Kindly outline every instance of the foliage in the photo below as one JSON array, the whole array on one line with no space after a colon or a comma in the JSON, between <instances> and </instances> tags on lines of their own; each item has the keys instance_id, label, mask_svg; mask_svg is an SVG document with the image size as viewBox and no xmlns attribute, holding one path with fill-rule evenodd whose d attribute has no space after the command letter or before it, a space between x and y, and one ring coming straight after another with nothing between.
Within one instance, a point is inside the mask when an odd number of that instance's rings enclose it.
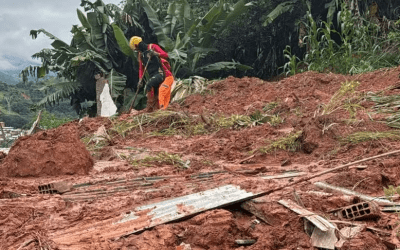
<instances>
[{"instance_id":1,"label":"foliage","mask_svg":"<svg viewBox=\"0 0 400 250\"><path fill-rule=\"evenodd\" d=\"M360 84L360 82L356 81L348 81L341 83L341 86L339 90L332 96L330 102L324 105L323 104L323 108L322 115L325 115L330 114L341 108L347 109L351 114L354 114L354 108L355 108L359 107L353 103L354 101L355 100L350 97L354 97L355 91L355 90Z\"/></svg>"},{"instance_id":2,"label":"foliage","mask_svg":"<svg viewBox=\"0 0 400 250\"><path fill-rule=\"evenodd\" d=\"M190 164L190 161L183 161L181 157L182 156L180 156L176 154L171 154L167 152L160 152L153 156L147 156L142 159L134 159L128 156L129 157L123 157L130 162L129 163L135 167L146 167L154 165L171 165L177 167L177 168L188 169Z\"/></svg>"},{"instance_id":3,"label":"foliage","mask_svg":"<svg viewBox=\"0 0 400 250\"><path fill-rule=\"evenodd\" d=\"M296 131L298 132L291 133L286 136L285 136L274 141L271 141L268 146L259 148L257 151L264 154L274 152L272 151L281 150L290 151L292 152L300 150L302 147L302 142L301 140L303 133L302 131Z\"/></svg>"},{"instance_id":4,"label":"foliage","mask_svg":"<svg viewBox=\"0 0 400 250\"><path fill-rule=\"evenodd\" d=\"M131 68L137 63L136 54L129 48L127 39L133 34L140 35L148 42L156 42L165 48L169 53L172 69L175 75L179 77L179 73L188 76L196 72L201 73L205 71L230 69L234 68L245 70L250 68L234 61L228 62L219 62L201 67L197 65L198 61L216 50L213 46L215 36L222 32L227 26L231 22L248 9L250 4L242 0L233 5L222 0L218 1L204 17L196 17L192 15L190 5L184 0L176 0L169 3L166 15L151 8L157 4L153 1L141 0L127 0L122 7L111 4L105 4L100 0L93 2L85 0L81 0L81 6L87 11L86 15L77 9L77 14L82 26L74 25L71 31L73 37L70 45L43 29L31 30L31 36L35 39L39 34L43 34L53 40L52 49L44 49L32 56L42 60L42 66L31 66L20 72L25 81L29 75L41 77L50 71L56 72L58 76L66 79L65 84L56 86L58 90L42 100L38 105L42 106L46 103L54 103L67 97L78 95L85 97L76 97L80 103L84 100L92 101L94 85L93 81L88 82L81 79L79 72L82 67L87 67L89 62L95 65L95 70L90 72L83 72L84 75L91 74L91 80L95 74L100 74L111 81L116 71L120 73L120 78L126 76L125 82L129 81L131 88L136 89L137 78L129 79L130 75L134 73ZM121 96L121 89L114 89L115 84L111 84L113 91L114 102ZM160 21L162 16L166 21ZM126 64L130 59L130 65Z\"/></svg>"},{"instance_id":5,"label":"foliage","mask_svg":"<svg viewBox=\"0 0 400 250\"><path fill-rule=\"evenodd\" d=\"M386 96L381 93L368 93L367 98L367 100L372 101L376 103L374 107L372 108L374 109L376 113L382 113L389 114L389 115L386 119L386 124L391 127L396 128L400 128L400 112L398 111L400 106L400 95L390 95Z\"/></svg>"},{"instance_id":6,"label":"foliage","mask_svg":"<svg viewBox=\"0 0 400 250\"><path fill-rule=\"evenodd\" d=\"M67 117L60 117L47 111L48 110L43 110L41 117L40 124L39 122L39 127L43 129L51 129L56 128L73 120L73 118ZM34 116L29 125L29 127L35 122L37 117Z\"/></svg>"},{"instance_id":7,"label":"foliage","mask_svg":"<svg viewBox=\"0 0 400 250\"><path fill-rule=\"evenodd\" d=\"M250 68L235 62L220 62L208 65L202 67L198 67L199 61L212 52L218 51L213 46L216 37L223 32L226 27L248 9L252 5L244 0L239 0L236 4L232 5L222 0L217 1L207 14L201 17L197 17L193 16L190 6L186 0L178 0L174 1L169 4L165 23L161 22L158 13L144 0L140 0L141 3L147 15L157 37L158 43L168 51L174 75L183 74L183 78L196 74L200 74L205 71L221 70L235 68L245 70Z\"/></svg>"},{"instance_id":8,"label":"foliage","mask_svg":"<svg viewBox=\"0 0 400 250\"><path fill-rule=\"evenodd\" d=\"M245 115L232 115L227 117L215 114L213 114L206 118L204 115L199 116L186 114L181 112L169 111L158 111L151 113L146 113L131 117L130 119L122 121L113 121L113 127L109 130L124 137L131 131L135 130L144 134L144 129L148 128L152 128L151 135L156 136L175 135L180 134L190 136L215 132L224 128L237 129L258 126L267 123L272 126L276 126L283 123L283 119L278 115L271 115L260 111L256 111L249 116Z\"/></svg>"},{"instance_id":9,"label":"foliage","mask_svg":"<svg viewBox=\"0 0 400 250\"><path fill-rule=\"evenodd\" d=\"M397 194L400 195L400 186L396 187L392 186L394 185L389 185L388 188L385 188L384 186L384 192L385 196L389 198L391 201L392 199L392 197Z\"/></svg>"},{"instance_id":10,"label":"foliage","mask_svg":"<svg viewBox=\"0 0 400 250\"><path fill-rule=\"evenodd\" d=\"M306 44L307 50L302 62L308 66L308 70L323 72L330 71L345 74L356 74L375 70L381 68L395 66L400 62L400 43L398 38L400 33L394 22L388 21L386 25L381 24L371 16L368 10L363 12L363 15L359 16L354 14L345 1L333 1L325 7L329 7L328 15L325 21L316 21L311 12L311 5L309 5L305 16L299 20L299 27L305 30L306 34L302 40L302 44ZM293 74L296 64L295 58L290 56L285 56L288 60L284 68L286 74ZM332 13L340 7L337 17L337 25L334 25ZM292 3L297 1L288 1L284 3ZM338 38L334 40L334 36ZM290 55L285 51L286 55Z\"/></svg>"},{"instance_id":11,"label":"foliage","mask_svg":"<svg viewBox=\"0 0 400 250\"><path fill-rule=\"evenodd\" d=\"M193 76L185 79L179 80L178 80L172 90L171 95L171 102L174 101L181 103L184 101L187 96L195 94L201 94L206 93L209 91L207 87L209 85L215 82L216 81L210 81L202 77L198 76Z\"/></svg>"},{"instance_id":12,"label":"foliage","mask_svg":"<svg viewBox=\"0 0 400 250\"><path fill-rule=\"evenodd\" d=\"M357 132L346 137L340 140L342 144L349 143L355 144L367 141L370 141L384 139L396 140L400 140L400 131L391 131L379 132L363 131L361 132Z\"/></svg>"}]
</instances>

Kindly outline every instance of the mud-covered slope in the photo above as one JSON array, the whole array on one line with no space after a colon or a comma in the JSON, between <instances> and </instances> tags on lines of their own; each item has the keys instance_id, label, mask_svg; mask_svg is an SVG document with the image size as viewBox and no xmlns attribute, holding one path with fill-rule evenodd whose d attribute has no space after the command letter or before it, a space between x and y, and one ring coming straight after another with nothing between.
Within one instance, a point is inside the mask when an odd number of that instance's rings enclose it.
<instances>
[{"instance_id":1,"label":"mud-covered slope","mask_svg":"<svg viewBox=\"0 0 400 250\"><path fill-rule=\"evenodd\" d=\"M377 197L384 196L383 187L400 185L400 161L397 154L361 163L365 166L337 171L257 199L255 206L270 222L265 223L236 204L205 212L184 220L163 225L123 238L118 237L147 223L148 217L144 217L143 224L115 223L136 207L202 191L230 183L253 193L267 191L301 178L267 179L262 177L281 174L302 172L307 176L350 162L399 149L400 144L395 135L372 139L368 137L369 133L397 133L385 123L385 116L372 108L375 104L365 97L371 92L392 95L400 94L399 88L389 88L399 83L400 67L353 76L307 72L275 82L268 82L253 78L228 78L210 85L205 93L189 96L182 104L172 103L167 116L145 123L147 115L125 115L110 120L103 118L88 118L65 125L59 129L68 130L75 128L96 162L87 175L62 175L70 172L57 171L60 176L52 177L45 172L34 177L16 177L0 176L0 243L1 249L17 249L27 243L26 249L119 249L175 249L183 242L196 249L313 249L309 237L304 231L304 220L276 202L281 199L294 199L294 191L307 209L326 218L339 219L328 211L352 204L358 200L338 193L319 195L313 191L326 192L314 186L314 181L323 181ZM398 219L395 214L383 213L379 219L360 221L391 234L378 234L365 230L344 245L343 249L388 249L384 242L399 243L397 236ZM63 194L38 194L37 185L63 181L74 184L74 189ZM345 83L355 83L354 92L349 92L334 105L332 99ZM238 239L255 239L256 243L246 247L235 244ZM363 140L357 141L352 136L363 131ZM10 165L6 158L1 168ZM72 159L64 165L72 164L77 166ZM232 117L241 118L231 124ZM262 114L269 119L257 119Z\"/></svg>"}]
</instances>

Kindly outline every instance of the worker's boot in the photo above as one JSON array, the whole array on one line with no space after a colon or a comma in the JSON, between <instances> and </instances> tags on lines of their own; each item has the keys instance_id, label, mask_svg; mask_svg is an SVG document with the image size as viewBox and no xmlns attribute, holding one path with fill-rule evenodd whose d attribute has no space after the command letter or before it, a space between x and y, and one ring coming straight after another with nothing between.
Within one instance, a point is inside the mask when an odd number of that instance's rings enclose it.
<instances>
[{"instance_id":1,"label":"worker's boot","mask_svg":"<svg viewBox=\"0 0 400 250\"><path fill-rule=\"evenodd\" d=\"M154 103L153 108L154 106L154 111L161 109L160 108L158 95L155 95L154 98Z\"/></svg>"},{"instance_id":2,"label":"worker's boot","mask_svg":"<svg viewBox=\"0 0 400 250\"><path fill-rule=\"evenodd\" d=\"M155 108L155 98L154 91L153 88L150 92L149 90L146 95L147 95L147 103L146 107L143 111L147 113L153 112Z\"/></svg>"}]
</instances>

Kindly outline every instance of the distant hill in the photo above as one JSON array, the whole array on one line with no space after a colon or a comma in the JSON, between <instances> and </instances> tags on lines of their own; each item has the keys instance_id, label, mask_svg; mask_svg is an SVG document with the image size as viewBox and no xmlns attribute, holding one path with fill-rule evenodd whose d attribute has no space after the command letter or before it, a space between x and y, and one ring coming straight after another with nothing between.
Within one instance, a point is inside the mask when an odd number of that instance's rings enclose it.
<instances>
[{"instance_id":1,"label":"distant hill","mask_svg":"<svg viewBox=\"0 0 400 250\"><path fill-rule=\"evenodd\" d=\"M2 57L7 60L10 64L14 66L13 68L9 69L0 69L0 81L5 83L14 85L18 83L20 80L19 73L20 75L21 70L31 65L39 65L41 64L32 60L28 60L13 56L9 55L3 55Z\"/></svg>"},{"instance_id":2,"label":"distant hill","mask_svg":"<svg viewBox=\"0 0 400 250\"><path fill-rule=\"evenodd\" d=\"M14 85L18 83L20 81L14 77L10 75L9 75L3 71L0 70L0 82L5 82L5 83Z\"/></svg>"}]
</instances>

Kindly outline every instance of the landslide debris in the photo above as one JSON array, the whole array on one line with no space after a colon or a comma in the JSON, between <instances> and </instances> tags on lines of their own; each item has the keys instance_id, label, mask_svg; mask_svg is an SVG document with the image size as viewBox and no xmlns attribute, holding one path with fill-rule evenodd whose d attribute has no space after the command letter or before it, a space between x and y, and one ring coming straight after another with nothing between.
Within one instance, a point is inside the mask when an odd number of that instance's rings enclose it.
<instances>
[{"instance_id":1,"label":"landslide debris","mask_svg":"<svg viewBox=\"0 0 400 250\"><path fill-rule=\"evenodd\" d=\"M9 153L3 162L0 168L0 176L15 177L34 177L49 176L72 175L87 175L92 168L95 162L79 137L77 125L71 123L55 129L43 131L30 136L20 137L11 148Z\"/></svg>"}]
</instances>

